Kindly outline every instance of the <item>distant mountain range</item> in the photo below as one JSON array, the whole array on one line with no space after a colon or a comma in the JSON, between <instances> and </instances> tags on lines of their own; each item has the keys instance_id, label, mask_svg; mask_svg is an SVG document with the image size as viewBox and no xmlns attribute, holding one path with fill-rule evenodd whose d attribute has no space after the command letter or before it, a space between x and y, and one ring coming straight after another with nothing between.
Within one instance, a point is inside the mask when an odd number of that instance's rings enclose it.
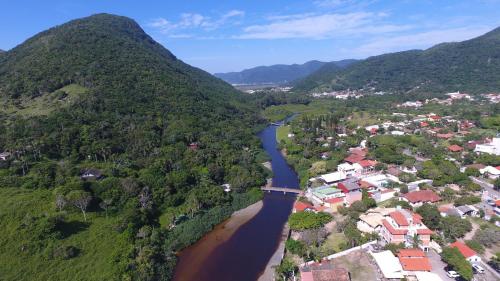
<instances>
[{"instance_id":1,"label":"distant mountain range","mask_svg":"<svg viewBox=\"0 0 500 281\"><path fill-rule=\"evenodd\" d=\"M234 84L259 85L262 84L285 84L307 76L329 63L314 60L301 64L296 64L288 65L280 64L268 66L261 66L244 70L240 72L216 73L213 75L229 83ZM341 68L345 67L356 61L354 60L341 60L343 61L331 62Z\"/></svg>"},{"instance_id":2,"label":"distant mountain range","mask_svg":"<svg viewBox=\"0 0 500 281\"><path fill-rule=\"evenodd\" d=\"M295 91L317 92L350 89L368 89L373 91L416 92L466 91L473 93L477 92L500 91L500 27L487 33L474 39L461 42L440 44L425 50L413 50L376 56L354 63L343 69L330 65L325 65L309 76L296 83Z\"/></svg>"}]
</instances>

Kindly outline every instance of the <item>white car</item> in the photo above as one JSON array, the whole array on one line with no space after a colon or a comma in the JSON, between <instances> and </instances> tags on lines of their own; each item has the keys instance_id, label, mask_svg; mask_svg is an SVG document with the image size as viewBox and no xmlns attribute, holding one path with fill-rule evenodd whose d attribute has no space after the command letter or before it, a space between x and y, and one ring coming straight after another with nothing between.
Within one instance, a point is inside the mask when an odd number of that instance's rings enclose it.
<instances>
[{"instance_id":1,"label":"white car","mask_svg":"<svg viewBox=\"0 0 500 281\"><path fill-rule=\"evenodd\" d=\"M447 271L446 273L448 277L453 278L457 278L461 276L455 271Z\"/></svg>"},{"instance_id":2,"label":"white car","mask_svg":"<svg viewBox=\"0 0 500 281\"><path fill-rule=\"evenodd\" d=\"M472 266L475 271L482 274L485 272L485 269L479 265L477 264L473 264Z\"/></svg>"}]
</instances>

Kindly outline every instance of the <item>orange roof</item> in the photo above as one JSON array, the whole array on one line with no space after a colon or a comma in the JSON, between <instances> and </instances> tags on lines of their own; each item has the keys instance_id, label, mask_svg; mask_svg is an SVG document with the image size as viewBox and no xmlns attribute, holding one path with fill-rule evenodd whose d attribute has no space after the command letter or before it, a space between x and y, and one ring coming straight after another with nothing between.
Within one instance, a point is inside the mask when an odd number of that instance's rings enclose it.
<instances>
[{"instance_id":1,"label":"orange roof","mask_svg":"<svg viewBox=\"0 0 500 281\"><path fill-rule=\"evenodd\" d=\"M441 117L437 115L433 115L429 117L434 120L438 120L442 118Z\"/></svg>"},{"instance_id":2,"label":"orange roof","mask_svg":"<svg viewBox=\"0 0 500 281\"><path fill-rule=\"evenodd\" d=\"M495 203L497 207L500 207L500 199L498 200L496 200Z\"/></svg>"},{"instance_id":3,"label":"orange roof","mask_svg":"<svg viewBox=\"0 0 500 281\"><path fill-rule=\"evenodd\" d=\"M410 202L412 203L425 202L436 202L441 200L440 196L430 190L419 190L421 191L416 191L405 194L402 196L405 198Z\"/></svg>"},{"instance_id":4,"label":"orange roof","mask_svg":"<svg viewBox=\"0 0 500 281\"><path fill-rule=\"evenodd\" d=\"M364 156L355 154L352 154L350 155L344 159L344 161L352 163L357 163L363 160L364 158Z\"/></svg>"},{"instance_id":5,"label":"orange roof","mask_svg":"<svg viewBox=\"0 0 500 281\"><path fill-rule=\"evenodd\" d=\"M413 220L413 222L418 224L422 223L422 218L418 213L414 213L412 214Z\"/></svg>"},{"instance_id":6,"label":"orange roof","mask_svg":"<svg viewBox=\"0 0 500 281\"><path fill-rule=\"evenodd\" d=\"M468 258L477 255L477 253L469 247L463 243L458 241L454 242L455 243L450 244L450 247L455 248L457 248L465 258Z\"/></svg>"},{"instance_id":7,"label":"orange roof","mask_svg":"<svg viewBox=\"0 0 500 281\"><path fill-rule=\"evenodd\" d=\"M426 127L430 125L426 122L420 122L420 126L422 127Z\"/></svg>"},{"instance_id":8,"label":"orange roof","mask_svg":"<svg viewBox=\"0 0 500 281\"><path fill-rule=\"evenodd\" d=\"M373 185L365 181L361 180L359 183L360 187L363 188L367 188L365 189L372 187Z\"/></svg>"},{"instance_id":9,"label":"orange roof","mask_svg":"<svg viewBox=\"0 0 500 281\"><path fill-rule=\"evenodd\" d=\"M426 257L420 257L416 258L410 257L399 257L399 260L402 266L405 271L431 271L432 269L431 265L428 258Z\"/></svg>"},{"instance_id":10,"label":"orange roof","mask_svg":"<svg viewBox=\"0 0 500 281\"><path fill-rule=\"evenodd\" d=\"M293 208L297 211L303 211L307 209L311 209L315 208L311 205L300 201L296 201Z\"/></svg>"},{"instance_id":11,"label":"orange roof","mask_svg":"<svg viewBox=\"0 0 500 281\"><path fill-rule=\"evenodd\" d=\"M445 134L437 134L437 136L438 138L447 139L451 138L455 135L451 133L447 133Z\"/></svg>"},{"instance_id":12,"label":"orange roof","mask_svg":"<svg viewBox=\"0 0 500 281\"><path fill-rule=\"evenodd\" d=\"M357 163L363 167L363 168L375 166L377 163L377 161L371 160L362 160Z\"/></svg>"},{"instance_id":13,"label":"orange roof","mask_svg":"<svg viewBox=\"0 0 500 281\"><path fill-rule=\"evenodd\" d=\"M423 229L417 229L417 234L420 235L432 235L434 232L429 229L425 228Z\"/></svg>"},{"instance_id":14,"label":"orange roof","mask_svg":"<svg viewBox=\"0 0 500 281\"><path fill-rule=\"evenodd\" d=\"M409 224L406 218L402 213L398 211L395 211L390 213L390 217L400 226L409 226Z\"/></svg>"},{"instance_id":15,"label":"orange roof","mask_svg":"<svg viewBox=\"0 0 500 281\"><path fill-rule=\"evenodd\" d=\"M460 146L453 144L455 145L451 145L448 147L448 151L449 150L453 152L458 152L463 150L464 149Z\"/></svg>"},{"instance_id":16,"label":"orange roof","mask_svg":"<svg viewBox=\"0 0 500 281\"><path fill-rule=\"evenodd\" d=\"M395 235L405 235L408 231L409 230L403 229L395 229L388 221L384 219L383 222L384 227L392 234Z\"/></svg>"},{"instance_id":17,"label":"orange roof","mask_svg":"<svg viewBox=\"0 0 500 281\"><path fill-rule=\"evenodd\" d=\"M400 257L425 257L425 253L420 249L415 248L413 249L400 249L398 255Z\"/></svg>"}]
</instances>

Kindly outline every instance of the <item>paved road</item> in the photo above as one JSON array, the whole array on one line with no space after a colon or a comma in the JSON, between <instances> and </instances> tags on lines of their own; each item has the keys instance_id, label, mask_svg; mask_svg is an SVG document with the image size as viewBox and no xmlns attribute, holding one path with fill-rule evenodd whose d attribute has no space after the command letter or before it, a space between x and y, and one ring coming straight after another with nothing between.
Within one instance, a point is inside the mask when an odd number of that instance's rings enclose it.
<instances>
[{"instance_id":1,"label":"paved road","mask_svg":"<svg viewBox=\"0 0 500 281\"><path fill-rule=\"evenodd\" d=\"M493 186L494 185L481 178L473 177L471 175L470 179L481 186L484 189L482 190L488 191L488 195L493 198L496 199L496 198L500 198L500 191L496 190L494 190Z\"/></svg>"}]
</instances>

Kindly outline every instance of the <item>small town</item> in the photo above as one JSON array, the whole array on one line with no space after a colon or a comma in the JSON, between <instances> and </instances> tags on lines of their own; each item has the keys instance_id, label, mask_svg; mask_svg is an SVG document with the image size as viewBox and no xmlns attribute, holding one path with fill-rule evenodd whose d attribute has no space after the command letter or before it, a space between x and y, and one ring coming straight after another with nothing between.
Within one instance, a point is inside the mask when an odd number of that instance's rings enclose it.
<instances>
[{"instance_id":1,"label":"small town","mask_svg":"<svg viewBox=\"0 0 500 281\"><path fill-rule=\"evenodd\" d=\"M458 93L445 94L443 98L421 101L408 101L394 106L395 111L368 117L368 112L363 113L368 121L359 118L359 112L334 117L314 115L278 127L278 138L282 152L298 172L306 191L294 202L293 213L289 218L290 236L286 242L284 259L280 267L297 268L297 272L282 270L283 274L292 274L295 280L416 280L424 281L445 280L498 280L498 273L500 242L500 138L497 131L488 129L487 121L498 122L498 117L491 117L485 112L481 113L480 123L469 120L460 114L443 116L428 110L443 110L449 105L474 101L470 95ZM316 151L317 155L311 155L307 171L302 173L295 155L304 155L306 149ZM483 103L498 101L498 93L481 96Z\"/></svg>"}]
</instances>

